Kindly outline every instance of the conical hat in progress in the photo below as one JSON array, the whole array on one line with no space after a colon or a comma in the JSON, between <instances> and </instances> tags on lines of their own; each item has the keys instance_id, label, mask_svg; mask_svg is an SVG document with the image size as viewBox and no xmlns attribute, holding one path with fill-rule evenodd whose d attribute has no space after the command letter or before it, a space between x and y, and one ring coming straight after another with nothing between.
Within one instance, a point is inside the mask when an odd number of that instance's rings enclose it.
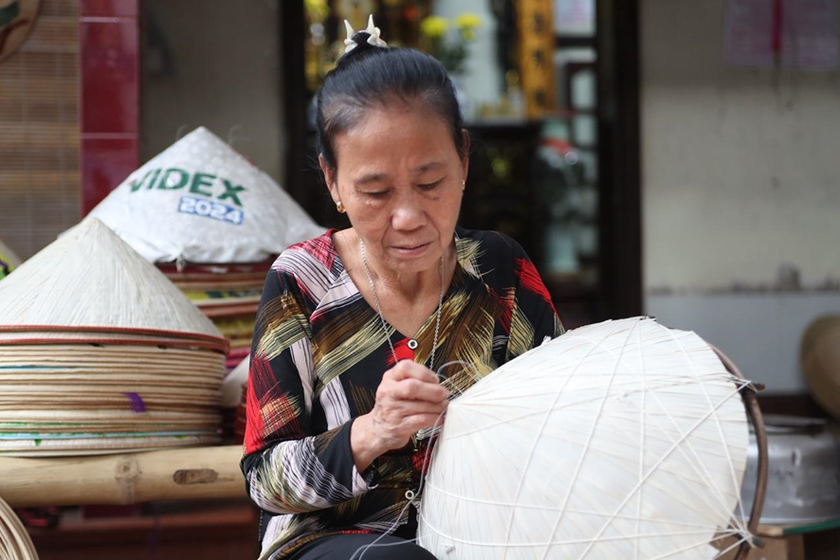
<instances>
[{"instance_id":1,"label":"conical hat in progress","mask_svg":"<svg viewBox=\"0 0 840 560\"><path fill-rule=\"evenodd\" d=\"M226 344L217 328L154 266L146 261L97 219L88 218L70 232L48 246L23 264L0 284L0 330L41 330L33 327L52 327L62 330L110 330L127 334L140 332L166 335L178 338L189 337L199 338L222 344Z\"/></svg>"},{"instance_id":2,"label":"conical hat in progress","mask_svg":"<svg viewBox=\"0 0 840 560\"><path fill-rule=\"evenodd\" d=\"M134 172L89 214L102 220L150 262L169 262L179 260L201 263L235 263L261 261L278 254L291 244L320 235L324 232L286 192L269 177L204 127L199 127Z\"/></svg>"},{"instance_id":3,"label":"conical hat in progress","mask_svg":"<svg viewBox=\"0 0 840 560\"><path fill-rule=\"evenodd\" d=\"M574 330L503 365L450 403L422 492L418 542L437 557L455 560L549 558L560 560L587 558L606 560L669 558L709 560L719 553L710 543L724 536L747 537L748 531L737 508L746 463L749 435L746 410L739 393L746 384L729 373L709 345L693 333L667 329L650 319L634 318L597 324Z\"/></svg>"},{"instance_id":4,"label":"conical hat in progress","mask_svg":"<svg viewBox=\"0 0 840 560\"><path fill-rule=\"evenodd\" d=\"M0 280L1 280L17 267L21 264L21 260L4 243L0 239Z\"/></svg>"}]
</instances>

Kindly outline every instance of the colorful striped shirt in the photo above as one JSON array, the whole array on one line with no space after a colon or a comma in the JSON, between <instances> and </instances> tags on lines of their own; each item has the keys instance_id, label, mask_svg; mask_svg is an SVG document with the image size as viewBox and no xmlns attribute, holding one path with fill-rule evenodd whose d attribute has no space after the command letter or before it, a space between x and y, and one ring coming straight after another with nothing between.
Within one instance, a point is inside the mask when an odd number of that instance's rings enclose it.
<instances>
[{"instance_id":1,"label":"colorful striped shirt","mask_svg":"<svg viewBox=\"0 0 840 560\"><path fill-rule=\"evenodd\" d=\"M286 558L315 538L345 532L386 532L398 526L397 535L412 537L416 531L415 507L405 508L407 491L418 489L427 440L414 441L405 448L382 455L362 473L356 469L350 445L351 420L372 410L381 376L395 361L378 313L367 303L345 270L334 246L331 229L325 235L290 247L277 258L267 277L256 322L247 394L247 425L242 466L251 500L262 510L261 535L262 558ZM473 367L447 367L441 373L450 392L457 395L502 364L564 331L544 284L529 258L517 243L501 233L456 229L457 265L441 309L436 366L455 360L467 362ZM434 312L413 340L389 326L387 331L399 359L409 359L428 365L434 339L435 321Z\"/></svg>"}]
</instances>

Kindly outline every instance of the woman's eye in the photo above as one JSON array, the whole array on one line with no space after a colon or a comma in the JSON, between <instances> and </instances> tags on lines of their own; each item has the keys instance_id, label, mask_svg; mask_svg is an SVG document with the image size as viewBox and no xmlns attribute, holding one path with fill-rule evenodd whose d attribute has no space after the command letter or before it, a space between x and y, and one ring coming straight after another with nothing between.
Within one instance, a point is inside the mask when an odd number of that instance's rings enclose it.
<instances>
[{"instance_id":1,"label":"woman's eye","mask_svg":"<svg viewBox=\"0 0 840 560\"><path fill-rule=\"evenodd\" d=\"M388 191L372 191L368 192L362 193L373 198L384 198L388 193Z\"/></svg>"},{"instance_id":2,"label":"woman's eye","mask_svg":"<svg viewBox=\"0 0 840 560\"><path fill-rule=\"evenodd\" d=\"M441 183L441 180L440 180L430 183L420 184L418 185L421 189L428 190L434 189L436 187Z\"/></svg>"}]
</instances>

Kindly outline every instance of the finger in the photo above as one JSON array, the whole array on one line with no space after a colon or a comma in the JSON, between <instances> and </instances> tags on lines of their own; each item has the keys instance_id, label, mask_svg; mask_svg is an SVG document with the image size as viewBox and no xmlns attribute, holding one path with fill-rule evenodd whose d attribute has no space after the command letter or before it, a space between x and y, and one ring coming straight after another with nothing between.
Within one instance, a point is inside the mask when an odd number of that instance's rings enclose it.
<instances>
[{"instance_id":1,"label":"finger","mask_svg":"<svg viewBox=\"0 0 840 560\"><path fill-rule=\"evenodd\" d=\"M398 406L403 403L426 403L436 405L449 402L449 391L444 387L411 379L403 381L381 384L376 392L376 402L384 406Z\"/></svg>"},{"instance_id":2,"label":"finger","mask_svg":"<svg viewBox=\"0 0 840 560\"><path fill-rule=\"evenodd\" d=\"M444 401L439 403L431 403L424 401L399 401L388 407L383 407L381 417L387 420L391 425L398 426L404 422L405 418L420 414L426 414L439 415L447 409L448 401Z\"/></svg>"},{"instance_id":3,"label":"finger","mask_svg":"<svg viewBox=\"0 0 840 560\"><path fill-rule=\"evenodd\" d=\"M390 386L392 396L402 400L415 400L437 403L448 400L449 391L436 382L434 383L426 382L415 379L405 379Z\"/></svg>"},{"instance_id":4,"label":"finger","mask_svg":"<svg viewBox=\"0 0 840 560\"><path fill-rule=\"evenodd\" d=\"M403 425L410 435L420 430L441 425L442 421L442 418L440 414L417 414L405 418Z\"/></svg>"},{"instance_id":5,"label":"finger","mask_svg":"<svg viewBox=\"0 0 840 560\"><path fill-rule=\"evenodd\" d=\"M396 381L400 381L406 379L416 379L430 383L438 383L438 378L430 369L421 364L416 363L410 360L402 360L386 373L390 373L390 377Z\"/></svg>"}]
</instances>

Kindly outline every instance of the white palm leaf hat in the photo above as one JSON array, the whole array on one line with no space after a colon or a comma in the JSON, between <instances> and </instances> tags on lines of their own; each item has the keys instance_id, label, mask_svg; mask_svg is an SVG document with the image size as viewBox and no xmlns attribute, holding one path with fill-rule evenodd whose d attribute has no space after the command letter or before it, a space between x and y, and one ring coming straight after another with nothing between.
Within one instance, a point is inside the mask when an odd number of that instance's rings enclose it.
<instances>
[{"instance_id":1,"label":"white palm leaf hat","mask_svg":"<svg viewBox=\"0 0 840 560\"><path fill-rule=\"evenodd\" d=\"M0 284L0 333L29 333L64 332L70 337L93 333L116 337L125 332L138 336L196 339L223 345L224 339L216 327L154 266L150 264L97 219L88 218L27 261Z\"/></svg>"},{"instance_id":2,"label":"white palm leaf hat","mask_svg":"<svg viewBox=\"0 0 840 560\"><path fill-rule=\"evenodd\" d=\"M750 535L737 511L749 444L748 417L739 393L746 383L728 372L711 347L693 333L668 329L645 317L599 323L572 331L507 363L451 402L423 490L417 541L440 559L596 559L600 560L672 558L706 560L721 553L713 544L726 536L739 543Z\"/></svg>"},{"instance_id":3,"label":"white palm leaf hat","mask_svg":"<svg viewBox=\"0 0 840 560\"><path fill-rule=\"evenodd\" d=\"M35 456L84 454L202 444L218 441L220 390L225 371L224 357L228 344L216 327L157 269L95 218L89 218L24 263L0 284L0 453Z\"/></svg>"},{"instance_id":4,"label":"white palm leaf hat","mask_svg":"<svg viewBox=\"0 0 840 560\"><path fill-rule=\"evenodd\" d=\"M91 211L90 215L101 220L150 262L237 263L262 261L278 254L289 245L324 233L325 228L317 225L291 197L265 173L204 127L198 127L134 172Z\"/></svg>"}]
</instances>

